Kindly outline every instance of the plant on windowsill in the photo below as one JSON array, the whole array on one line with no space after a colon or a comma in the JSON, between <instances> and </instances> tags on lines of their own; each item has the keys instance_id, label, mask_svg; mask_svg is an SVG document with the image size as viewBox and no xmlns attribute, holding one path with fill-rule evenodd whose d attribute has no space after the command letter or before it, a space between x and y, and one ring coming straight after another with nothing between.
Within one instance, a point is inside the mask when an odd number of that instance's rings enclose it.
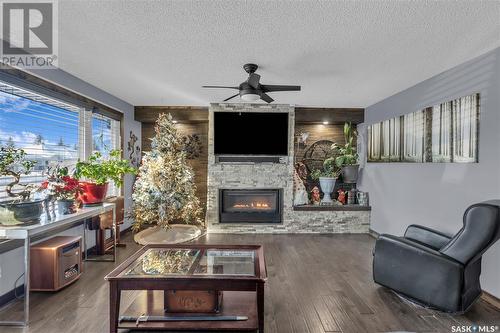
<instances>
[{"instance_id":1,"label":"plant on windowsill","mask_svg":"<svg viewBox=\"0 0 500 333\"><path fill-rule=\"evenodd\" d=\"M342 169L342 178L345 183L356 183L358 178L358 171L359 167L358 158L359 156L356 149L354 145L354 141L357 137L357 133L350 122L346 122L344 125L344 133L345 143L342 147L335 143L332 146L332 150L338 152L338 155L335 159L336 166Z\"/></svg>"},{"instance_id":2,"label":"plant on windowsill","mask_svg":"<svg viewBox=\"0 0 500 333\"><path fill-rule=\"evenodd\" d=\"M335 184L337 179L341 173L341 169L336 165L336 157L329 157L324 161L322 169L317 169L312 172L311 177L314 180L319 180L321 190L324 194L321 204L333 204L333 199L332 201L331 194L335 188Z\"/></svg>"},{"instance_id":3,"label":"plant on windowsill","mask_svg":"<svg viewBox=\"0 0 500 333\"><path fill-rule=\"evenodd\" d=\"M57 200L58 212L61 215L73 214L76 210L75 205L75 200L82 191L79 181L76 178L69 176L68 169L67 167L59 167L48 170L48 177L41 185L41 189L46 191L49 197Z\"/></svg>"},{"instance_id":4,"label":"plant on windowsill","mask_svg":"<svg viewBox=\"0 0 500 333\"><path fill-rule=\"evenodd\" d=\"M95 152L89 157L88 161L78 161L76 165L75 176L78 179L85 179L80 181L82 192L79 197L84 205L93 205L102 204L106 195L109 181L112 181L117 187L121 187L123 183L123 176L126 174L136 174L136 169L130 165L130 162L121 158L121 150L110 150L108 159L99 152Z\"/></svg>"},{"instance_id":5,"label":"plant on windowsill","mask_svg":"<svg viewBox=\"0 0 500 333\"><path fill-rule=\"evenodd\" d=\"M12 222L17 223L28 223L37 222L43 212L43 200L32 199L32 194L38 189L32 184L21 184L21 175L29 175L32 171L37 161L28 160L26 156L26 152L22 149L10 147L2 147L0 150L0 176L12 177L13 179L5 188L6 193L11 200L0 203L0 206L10 212L9 216L3 216L1 223L8 223Z\"/></svg>"}]
</instances>

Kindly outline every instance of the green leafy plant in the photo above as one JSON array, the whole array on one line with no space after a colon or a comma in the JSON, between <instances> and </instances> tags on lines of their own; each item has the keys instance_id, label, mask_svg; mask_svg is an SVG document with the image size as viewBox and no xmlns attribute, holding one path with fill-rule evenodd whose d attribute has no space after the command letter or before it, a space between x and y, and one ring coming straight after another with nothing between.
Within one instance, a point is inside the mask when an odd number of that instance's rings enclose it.
<instances>
[{"instance_id":1,"label":"green leafy plant","mask_svg":"<svg viewBox=\"0 0 500 333\"><path fill-rule=\"evenodd\" d=\"M31 184L19 184L21 176L30 174L37 161L27 160L26 157L26 152L22 149L16 148L10 146L0 148L0 176L10 176L15 179L7 185L5 190L9 197L20 198L24 201L28 200L35 187ZM13 186L23 187L21 191L16 193L13 192Z\"/></svg>"},{"instance_id":2,"label":"green leafy plant","mask_svg":"<svg viewBox=\"0 0 500 333\"><path fill-rule=\"evenodd\" d=\"M357 133L350 122L346 122L344 125L344 133L345 143L342 147L335 143L332 146L332 150L337 151L338 155L335 159L336 166L340 168L347 165L354 165L358 164L358 154L353 140L357 138Z\"/></svg>"},{"instance_id":3,"label":"green leafy plant","mask_svg":"<svg viewBox=\"0 0 500 333\"><path fill-rule=\"evenodd\" d=\"M75 172L75 177L79 179L84 178L98 185L102 185L112 180L116 186L122 186L123 180L122 178L124 174L136 174L136 169L130 165L129 161L121 158L121 150L111 150L107 159L99 152L95 152L89 157L88 161L77 161Z\"/></svg>"},{"instance_id":4,"label":"green leafy plant","mask_svg":"<svg viewBox=\"0 0 500 333\"><path fill-rule=\"evenodd\" d=\"M323 168L314 170L311 174L311 178L314 180L318 180L321 177L325 177L338 178L341 173L341 169L336 164L336 157L328 157L323 163Z\"/></svg>"}]
</instances>

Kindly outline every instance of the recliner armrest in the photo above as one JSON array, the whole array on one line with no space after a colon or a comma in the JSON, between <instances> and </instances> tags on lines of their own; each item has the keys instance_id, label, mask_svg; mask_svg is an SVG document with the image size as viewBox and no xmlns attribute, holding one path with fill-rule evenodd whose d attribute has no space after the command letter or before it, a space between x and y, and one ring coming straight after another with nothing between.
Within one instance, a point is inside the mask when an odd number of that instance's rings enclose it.
<instances>
[{"instance_id":1,"label":"recliner armrest","mask_svg":"<svg viewBox=\"0 0 500 333\"><path fill-rule=\"evenodd\" d=\"M418 225L413 224L413 225L408 226L403 237L426 245L430 247L435 250L438 250L444 247L451 239L451 237L441 232L434 230L430 228Z\"/></svg>"},{"instance_id":2,"label":"recliner armrest","mask_svg":"<svg viewBox=\"0 0 500 333\"><path fill-rule=\"evenodd\" d=\"M461 301L461 289L463 281L463 264L433 249L409 239L383 234L378 239L375 246L373 262L373 274L375 282L393 289L406 295L423 301L425 304L442 308L457 308Z\"/></svg>"}]
</instances>

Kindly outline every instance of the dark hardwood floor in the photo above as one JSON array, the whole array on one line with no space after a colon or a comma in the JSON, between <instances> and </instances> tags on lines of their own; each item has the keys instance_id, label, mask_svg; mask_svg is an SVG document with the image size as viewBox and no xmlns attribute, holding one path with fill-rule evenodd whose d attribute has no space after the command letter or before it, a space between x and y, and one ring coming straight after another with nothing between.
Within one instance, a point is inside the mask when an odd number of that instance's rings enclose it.
<instances>
[{"instance_id":1,"label":"dark hardwood floor","mask_svg":"<svg viewBox=\"0 0 500 333\"><path fill-rule=\"evenodd\" d=\"M295 333L334 332L451 332L454 325L500 325L500 311L483 301L477 302L467 314L462 316L453 316L425 309L403 300L388 290L373 283L371 273L371 255L374 239L368 235L228 235L212 234L201 238L195 242L219 244L264 244L269 279L266 285L266 332ZM57 293L32 293L31 312L31 325L28 329L0 327L1 333L26 332L37 333L82 332L91 333L108 332L108 285L102 278L117 264L92 262L85 265L85 272L79 281ZM128 247L119 249L118 262L122 261L139 248L128 234L123 240ZM141 296L139 292L128 292L122 296L122 309L126 308L136 297ZM1 313L11 316L20 309L20 304L14 304Z\"/></svg>"}]
</instances>

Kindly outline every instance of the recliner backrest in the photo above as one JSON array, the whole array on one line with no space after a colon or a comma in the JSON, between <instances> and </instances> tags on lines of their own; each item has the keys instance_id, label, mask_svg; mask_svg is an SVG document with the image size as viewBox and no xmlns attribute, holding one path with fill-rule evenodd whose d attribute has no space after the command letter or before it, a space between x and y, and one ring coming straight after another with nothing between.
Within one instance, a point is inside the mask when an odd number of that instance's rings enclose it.
<instances>
[{"instance_id":1,"label":"recliner backrest","mask_svg":"<svg viewBox=\"0 0 500 333\"><path fill-rule=\"evenodd\" d=\"M456 260L465 264L470 260L481 255L500 238L500 200L493 200L472 205L465 211L463 219L464 226L450 241L447 245L442 248L440 252Z\"/></svg>"}]
</instances>

